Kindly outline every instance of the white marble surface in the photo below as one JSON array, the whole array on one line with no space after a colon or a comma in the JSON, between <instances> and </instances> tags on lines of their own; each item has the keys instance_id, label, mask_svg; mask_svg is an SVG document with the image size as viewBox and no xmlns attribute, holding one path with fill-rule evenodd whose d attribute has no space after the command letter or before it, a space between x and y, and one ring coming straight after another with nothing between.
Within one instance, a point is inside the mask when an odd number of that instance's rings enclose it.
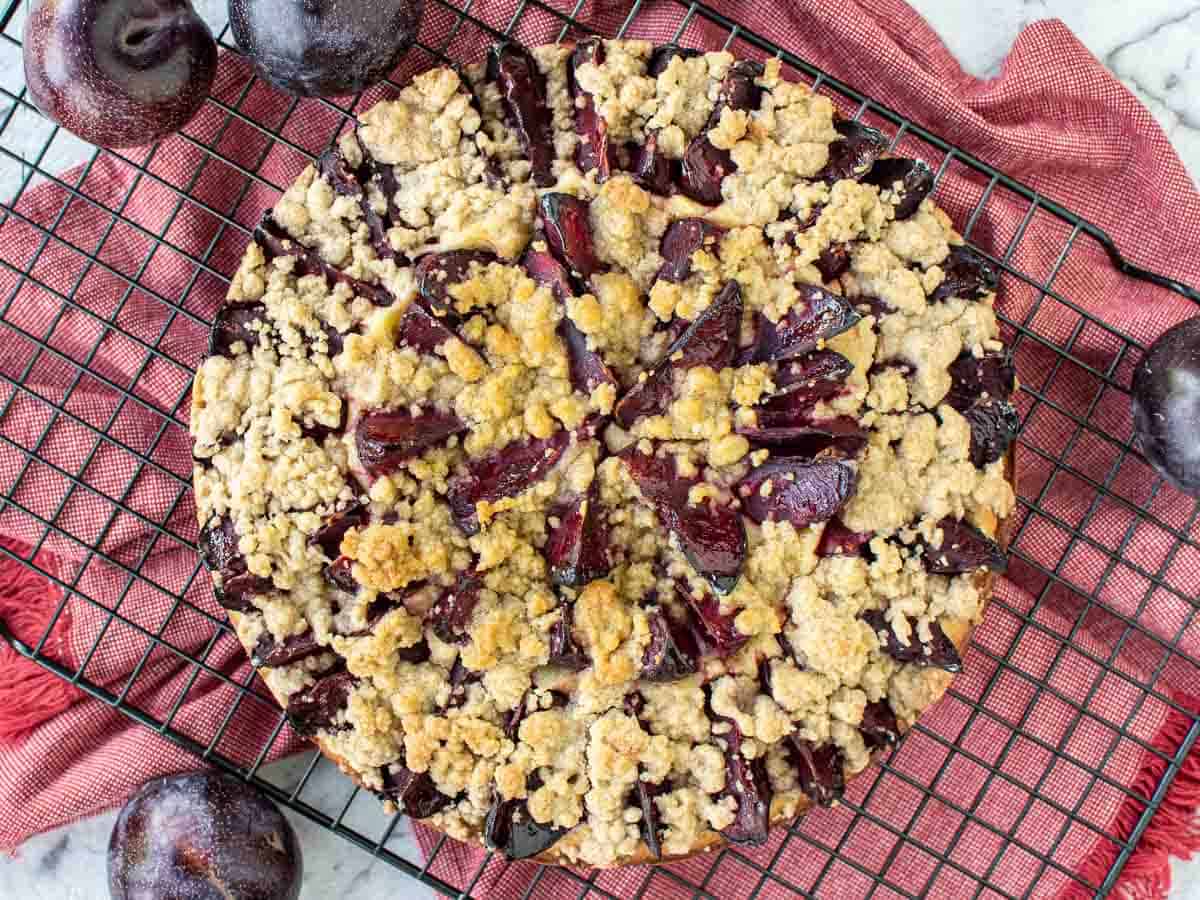
<instances>
[{"instance_id":1,"label":"white marble surface","mask_svg":"<svg viewBox=\"0 0 1200 900\"><path fill-rule=\"evenodd\" d=\"M1166 130L1194 178L1200 178L1200 31L1199 0L1139 0L1124 4L1108 0L909 0L924 15L970 73L983 77L995 76L1020 28L1039 18L1059 17L1143 100ZM13 859L0 859L0 897L27 900L101 900L105 897L105 850L115 811L30 840ZM428 896L431 892L334 835L293 814L307 862L303 900L371 900L380 896L400 900ZM347 794L343 778L331 766L321 765L304 797L334 815ZM1176 864L1171 899L1200 898L1200 862ZM363 797L352 808L349 819L368 833L380 834L386 822L376 804ZM268 769L271 779L282 786L294 783L299 776L296 762L284 762ZM81 148L66 140L46 164L52 168L67 167ZM0 85L20 78L16 60L0 46ZM414 847L403 825L389 842L390 849L416 860ZM224 0L202 0L196 5L216 22L223 13Z\"/></svg>"}]
</instances>

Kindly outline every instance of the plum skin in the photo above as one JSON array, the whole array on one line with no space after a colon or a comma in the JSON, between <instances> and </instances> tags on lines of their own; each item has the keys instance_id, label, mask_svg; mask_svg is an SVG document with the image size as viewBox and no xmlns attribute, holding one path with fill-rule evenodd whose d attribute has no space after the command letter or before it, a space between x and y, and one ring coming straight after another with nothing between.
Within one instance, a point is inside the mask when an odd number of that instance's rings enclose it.
<instances>
[{"instance_id":1,"label":"plum skin","mask_svg":"<svg viewBox=\"0 0 1200 900\"><path fill-rule=\"evenodd\" d=\"M195 772L156 779L145 784L123 807L112 830L107 856L109 890L113 900L158 900L169 897L185 900L298 900L303 870L300 847L290 824L267 797L236 777L216 772Z\"/></svg>"},{"instance_id":2,"label":"plum skin","mask_svg":"<svg viewBox=\"0 0 1200 900\"><path fill-rule=\"evenodd\" d=\"M1200 317L1187 320L1169 329L1152 344L1134 371L1131 392L1131 406L1135 441L1148 462L1180 491L1200 497L1200 440L1196 435L1200 419Z\"/></svg>"},{"instance_id":3,"label":"plum skin","mask_svg":"<svg viewBox=\"0 0 1200 900\"><path fill-rule=\"evenodd\" d=\"M196 114L209 92L217 68L217 48L211 32L186 0L41 0L28 12L23 35L23 58L26 81L32 101L49 118L90 143L108 147L127 147L151 143L181 128Z\"/></svg>"},{"instance_id":4,"label":"plum skin","mask_svg":"<svg viewBox=\"0 0 1200 900\"><path fill-rule=\"evenodd\" d=\"M267 81L281 90L303 96L338 96L357 93L384 79L413 44L423 17L424 0L229 0L229 23L236 42Z\"/></svg>"}]
</instances>

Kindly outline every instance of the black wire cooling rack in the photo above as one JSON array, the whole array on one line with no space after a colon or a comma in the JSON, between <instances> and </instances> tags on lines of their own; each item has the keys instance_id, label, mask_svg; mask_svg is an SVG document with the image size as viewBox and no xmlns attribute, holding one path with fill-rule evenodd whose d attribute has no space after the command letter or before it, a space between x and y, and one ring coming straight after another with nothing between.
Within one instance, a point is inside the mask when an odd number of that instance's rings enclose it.
<instances>
[{"instance_id":1,"label":"black wire cooling rack","mask_svg":"<svg viewBox=\"0 0 1200 900\"><path fill-rule=\"evenodd\" d=\"M1128 373L1145 348L1054 287L1070 257L1100 246L1122 272L1198 300L1191 289L1128 264L1102 230L703 4L676 0L653 5L676 16L682 43L702 23L707 49L727 48L774 56L849 113L885 127L907 154L939 161L939 180L953 167L977 186L963 232L1005 271L1006 298L1025 290L1029 304L1000 303L1004 335L1017 350L1022 418L1055 415L1059 437L1053 444L1021 438L1022 465L1036 476L1021 485L1011 576L1024 582L1031 604L1000 593L973 641L968 667L984 674L967 685L957 680L942 703L955 709L935 730L921 720L864 792L850 791L836 827L793 825L773 856L727 848L703 869L649 868L632 894L641 896L1040 897L1050 882L1102 896L1110 891L1200 734L1200 715L1163 686L1168 670L1195 680L1200 664L1182 643L1197 606L1168 579L1174 565L1197 552L1197 507L1148 473L1124 429L1113 429L1103 411L1127 401ZM19 76L21 0L4 0L0 26L0 225L18 224L34 240L21 262L0 261L12 287L0 300L0 460L0 532L15 518L35 534L31 547L0 545L0 551L36 569L63 593L55 617L73 611L100 619L93 642L70 665L47 647L50 628L35 642L4 635L20 653L207 761L252 781L277 800L448 896L474 897L490 859L456 880L435 864L448 842L443 837L424 861L398 853L392 840L396 818L376 833L354 824L355 786L333 801L311 798L312 775L324 761L313 752L291 785L266 778L261 767L289 739L282 715L243 662L232 676L213 662L233 639L195 559L189 472L164 460L187 443L187 388L216 304L191 299L222 294L258 214L358 107L271 93L233 52L226 55L202 126L172 140L191 158L186 179L164 173L162 144L135 156L83 147L82 163L62 176L58 159L80 148L72 137L36 115ZM573 18L598 0L578 0L567 12L534 0L429 0L420 67L453 56L468 33L491 40L514 34L528 15L548 16L561 38L588 31ZM133 674L115 680L96 670L102 643L117 634L142 650ZM187 670L170 707L150 706L139 688L163 660ZM1181 742L1168 753L1131 725L1152 706L1175 718ZM1088 801L1106 790L1134 810L1128 834L1109 834ZM1097 844L1106 866L1089 876L1063 863L1058 850L1080 836ZM206 731L187 726L179 712L202 687L227 711ZM1031 240L1060 248L1051 270L1037 275L1017 266L1018 247ZM1003 198L1025 209L1015 229L981 236L986 208ZM941 760L932 779L916 778L902 760L903 749L922 740ZM1154 777L1132 789L1114 779L1109 763L1136 753ZM1141 580L1142 592L1128 607L1114 608L1105 590L1126 569ZM250 753L227 751L224 742L240 716L262 723ZM1144 623L1164 595L1188 603L1167 634ZM888 789L908 791L913 815L906 823L881 815L878 797ZM1026 692L1025 713L1011 722L987 707L990 695L1014 690ZM1088 661L1092 675L1083 687L1057 685L1053 671L1067 658ZM1045 780L1068 767L1079 783L1073 805L1047 797ZM1014 652L1019 643L1047 645L1054 662L1040 671L1027 671ZM50 304L50 318L34 328L16 314L28 289ZM566 873L576 896L615 896L599 874ZM79 214L99 217L98 239L87 247L65 238ZM102 362L115 343L139 356L131 377L110 372ZM163 552L187 555L189 576L167 578L149 562ZM170 623L186 615L206 629L204 642L180 646ZM49 214L28 212L24 200L48 185L64 198ZM949 834L922 831L922 816L934 806L957 817ZM161 193L167 215L144 222L133 199L149 192ZM1098 689L1116 684L1126 698L1119 715L1093 707ZM1003 786L1023 798L1001 818L990 813L987 798ZM82 353L55 339L66 322L94 336ZM1034 753L1045 762L1035 783L1026 783L1010 762ZM150 589L166 614L148 623L132 598ZM947 800L948 778L979 782L971 802ZM609 36L631 35L650 4L638 1ZM1071 569L1072 552L1082 547L1101 563L1098 577ZM121 480L94 478L99 463L115 456L129 464ZM1071 513L1049 501L1065 480L1084 507ZM524 896L564 896L561 886L547 893L542 871L523 884ZM88 180L115 168L125 175L115 196ZM95 588L87 573L97 565L116 575L116 590ZM1129 562L1131 547L1160 546L1155 566ZM40 551L65 548L83 560L65 570ZM133 307L157 309L153 329L128 324ZM178 238L181 226L202 221L205 242L197 246ZM1091 527L1122 514L1116 546ZM804 876L785 861L798 849L819 864ZM180 283L160 276L164 256L191 273ZM115 288L111 302L96 310L95 275ZM170 500L151 509L139 496L150 482ZM51 256L75 261L67 277L42 265ZM301 111L328 121L323 127L292 128ZM129 528L149 536L131 548L113 538ZM1067 315L1067 327L1043 327L1050 306ZM1052 566L1031 546L1057 539ZM147 393L152 378L178 387L170 396ZM119 234L126 262L114 262L105 249ZM1134 650L1152 661L1135 672L1124 660ZM46 368L59 373L58 390L42 390ZM105 515L79 516L83 499L104 509ZM130 413L154 423L150 429L125 427ZM1048 709L1059 722L1052 735L1039 726ZM1126 489L1130 465L1141 471L1134 493ZM61 453L62 430L81 438ZM1029 821L1056 823L1032 835ZM1098 336L1105 354L1084 351ZM11 423L34 424L13 437ZM225 28L220 43L235 52Z\"/></svg>"}]
</instances>

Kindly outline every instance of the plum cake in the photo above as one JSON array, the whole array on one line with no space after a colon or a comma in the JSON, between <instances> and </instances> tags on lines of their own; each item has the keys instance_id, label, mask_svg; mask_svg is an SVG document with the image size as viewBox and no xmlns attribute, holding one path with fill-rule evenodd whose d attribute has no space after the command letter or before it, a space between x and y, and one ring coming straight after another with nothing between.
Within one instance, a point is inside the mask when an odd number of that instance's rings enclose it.
<instances>
[{"instance_id":1,"label":"plum cake","mask_svg":"<svg viewBox=\"0 0 1200 900\"><path fill-rule=\"evenodd\" d=\"M430 70L364 113L263 215L214 323L208 355L194 379L191 423L202 558L241 641L293 727L388 804L446 833L520 858L599 867L676 858L727 842L753 844L812 804L826 805L945 692L1005 559L1005 522L1013 510L1014 373L992 312L999 272L961 239L931 198L934 175L922 161L892 157L882 133L838 115L830 100L781 77L781 67L671 46L596 40L531 49L499 44L478 66Z\"/></svg>"}]
</instances>

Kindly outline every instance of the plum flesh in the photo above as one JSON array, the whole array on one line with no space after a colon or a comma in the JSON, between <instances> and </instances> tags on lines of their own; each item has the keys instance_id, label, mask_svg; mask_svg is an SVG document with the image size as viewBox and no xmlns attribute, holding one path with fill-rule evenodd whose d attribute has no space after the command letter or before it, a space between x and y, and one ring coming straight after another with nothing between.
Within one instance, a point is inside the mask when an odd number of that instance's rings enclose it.
<instances>
[{"instance_id":1,"label":"plum flesh","mask_svg":"<svg viewBox=\"0 0 1200 900\"><path fill-rule=\"evenodd\" d=\"M187 0L39 0L30 5L23 36L24 73L31 99L45 115L88 142L107 147L125 147L151 143L183 127L196 113L210 91L217 65L217 48L211 32Z\"/></svg>"},{"instance_id":2,"label":"plum flesh","mask_svg":"<svg viewBox=\"0 0 1200 900\"><path fill-rule=\"evenodd\" d=\"M125 805L114 824L107 851L108 885L113 900L159 900L176 897L191 900L295 900L299 897L303 870L301 850L292 827L270 800L240 779L216 772L197 772L156 779L143 786Z\"/></svg>"},{"instance_id":3,"label":"plum flesh","mask_svg":"<svg viewBox=\"0 0 1200 900\"><path fill-rule=\"evenodd\" d=\"M1131 401L1135 441L1148 462L1175 487L1191 495L1200 496L1200 440L1196 437L1200 422L1200 318L1193 318L1171 328L1153 343L1138 365L1133 375Z\"/></svg>"}]
</instances>

